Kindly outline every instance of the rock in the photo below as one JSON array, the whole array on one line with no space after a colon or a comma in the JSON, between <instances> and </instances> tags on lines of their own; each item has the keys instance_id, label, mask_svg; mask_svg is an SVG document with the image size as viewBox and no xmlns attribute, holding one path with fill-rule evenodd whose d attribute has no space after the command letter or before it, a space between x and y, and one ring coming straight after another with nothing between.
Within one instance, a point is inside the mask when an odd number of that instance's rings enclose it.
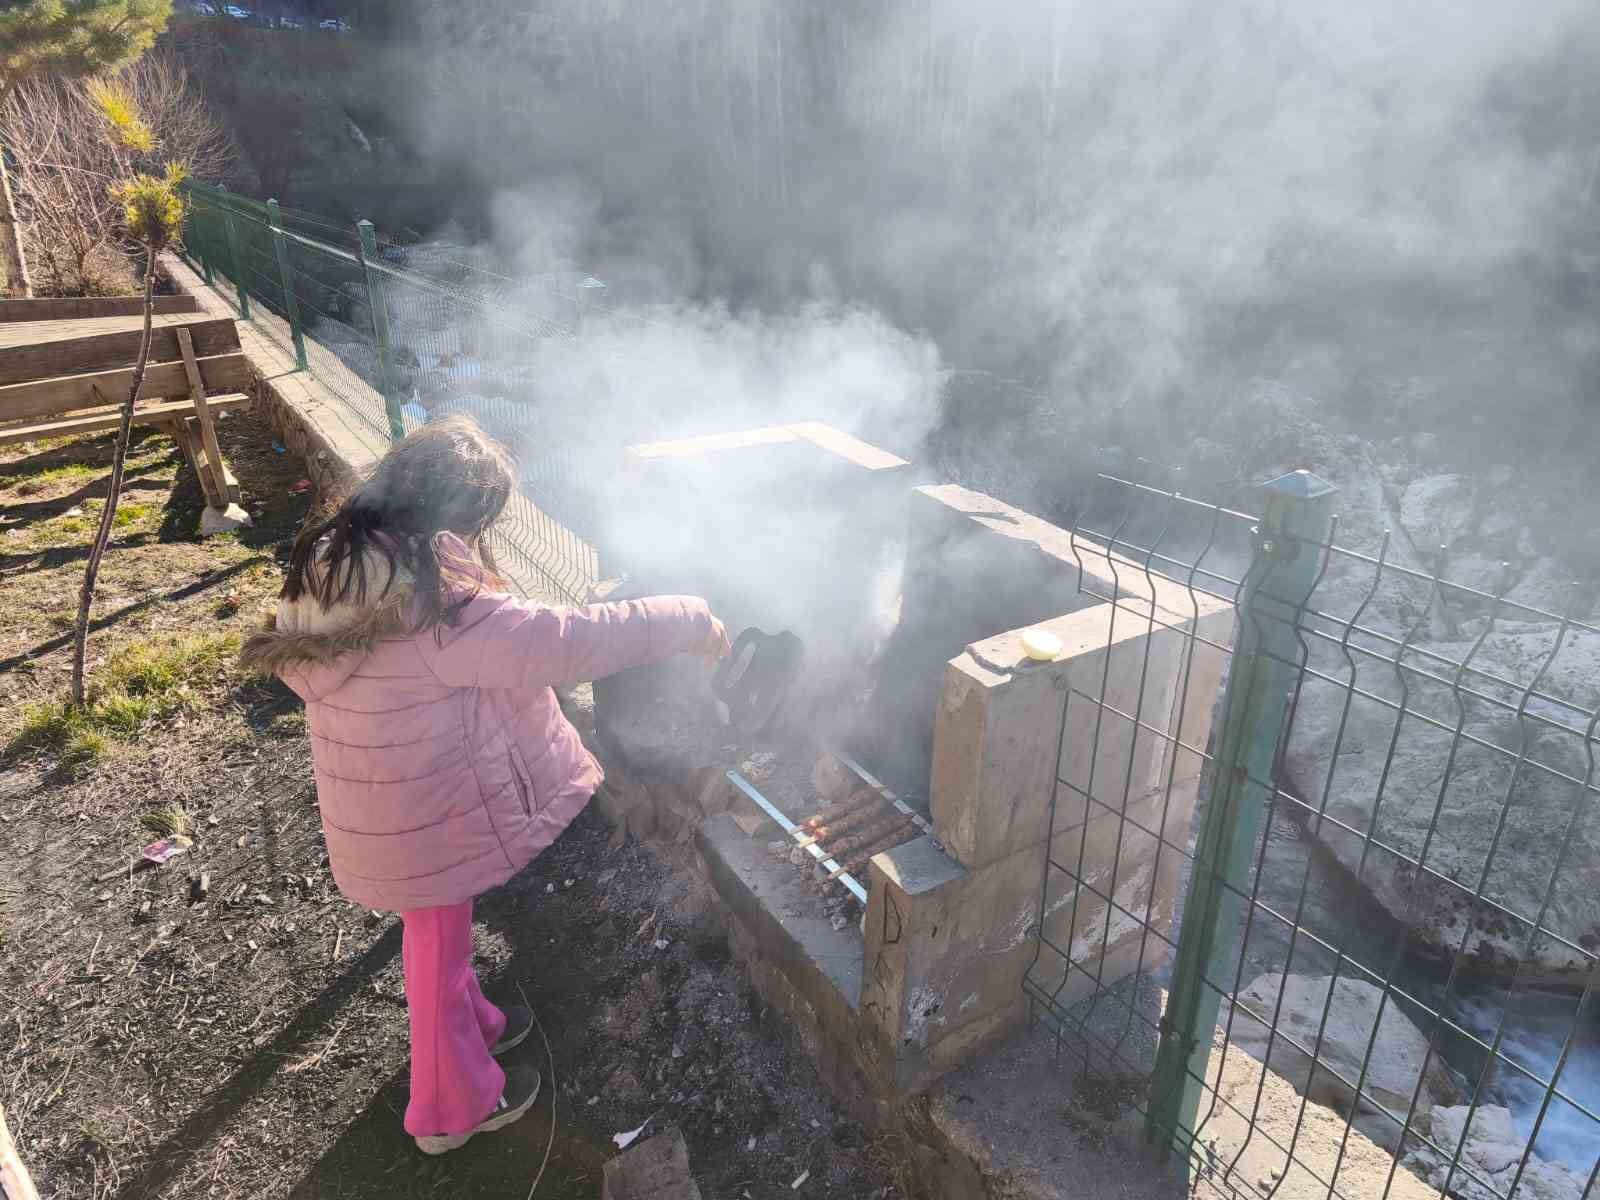
<instances>
[{"instance_id":1,"label":"rock","mask_svg":"<svg viewBox=\"0 0 1600 1200\"><path fill-rule=\"evenodd\" d=\"M1391 762L1388 749L1395 736L1395 711L1360 698L1345 713L1342 687L1306 686L1299 699L1285 761L1289 789L1334 819L1319 823L1302 813L1297 817L1393 917L1411 930L1418 948L1446 962L1462 952L1473 971L1510 974L1525 957L1524 982L1568 983L1590 970L1585 957L1554 938L1527 936L1550 891L1543 927L1580 946L1600 946L1600 890L1578 883L1600 874L1600 841L1582 825L1563 858L1563 845L1588 761L1583 739L1587 713L1600 703L1600 636L1570 629L1556 651L1559 627L1503 621L1477 646L1465 626L1456 640L1420 640L1407 661L1439 678L1409 672L1408 712ZM1364 662L1358 685L1395 703L1401 695L1392 667ZM1454 696L1448 682L1470 654L1473 666L1508 682L1468 675L1463 684L1500 702ZM1572 706L1531 699L1528 711L1561 727L1515 718L1522 691L1538 678L1541 693L1563 698ZM1342 680L1348 671L1330 655L1313 665ZM1452 754L1453 728L1464 717L1463 738ZM1427 871L1417 872L1406 862L1425 853ZM1374 848L1366 853L1359 831L1373 830ZM1522 915L1526 921L1508 920L1495 905ZM1552 868L1560 860L1561 876L1550 893ZM1488 905L1472 900L1481 880Z\"/></svg>"},{"instance_id":2,"label":"rock","mask_svg":"<svg viewBox=\"0 0 1600 1200\"><path fill-rule=\"evenodd\" d=\"M833 754L823 753L815 763L811 776L811 783L820 798L823 808L846 800L859 781Z\"/></svg>"},{"instance_id":3,"label":"rock","mask_svg":"<svg viewBox=\"0 0 1600 1200\"><path fill-rule=\"evenodd\" d=\"M1505 598L1510 601L1560 616L1570 615L1578 619L1586 619L1589 614L1588 608L1574 594L1572 572L1563 568L1559 561L1550 556L1541 556L1523 571ZM1512 611L1507 615L1518 620L1528 619L1528 614Z\"/></svg>"},{"instance_id":4,"label":"rock","mask_svg":"<svg viewBox=\"0 0 1600 1200\"><path fill-rule=\"evenodd\" d=\"M1420 552L1428 553L1440 546L1451 546L1473 528L1473 497L1471 489L1460 475L1443 474L1422 477L1406 487L1400 497L1400 524Z\"/></svg>"},{"instance_id":5,"label":"rock","mask_svg":"<svg viewBox=\"0 0 1600 1200\"><path fill-rule=\"evenodd\" d=\"M642 840L654 832L657 824L656 809L650 791L640 782L625 777L619 772L613 772L613 778L601 786L595 796L595 802L604 817L618 830L623 830Z\"/></svg>"},{"instance_id":6,"label":"rock","mask_svg":"<svg viewBox=\"0 0 1600 1200\"><path fill-rule=\"evenodd\" d=\"M1407 1161L1435 1187L1443 1189L1449 1177L1450 1194L1469 1200L1500 1200L1509 1194L1528 1142L1515 1128L1508 1108L1485 1104L1471 1114L1471 1125L1461 1152L1461 1163L1490 1186L1458 1169L1451 1175L1448 1158L1426 1147L1409 1155ZM1566 1164L1530 1155L1517 1186L1517 1200L1582 1200L1586 1181ZM1432 1142L1447 1151L1455 1152L1470 1112L1470 1105L1433 1108L1429 1130Z\"/></svg>"},{"instance_id":7,"label":"rock","mask_svg":"<svg viewBox=\"0 0 1600 1200\"><path fill-rule=\"evenodd\" d=\"M604 1164L602 1200L700 1200L701 1194L690 1173L687 1148L681 1133L674 1128L637 1144Z\"/></svg>"},{"instance_id":8,"label":"rock","mask_svg":"<svg viewBox=\"0 0 1600 1200\"><path fill-rule=\"evenodd\" d=\"M1316 1041L1333 976L1288 975L1278 1019L1279 1036L1272 1039L1269 1067L1314 1101L1348 1113L1354 1094L1345 1080L1359 1080L1383 993L1378 987L1358 979L1339 977L1320 1045ZM1428 1065L1425 1085L1416 1105L1419 1115L1457 1098L1457 1091L1436 1056L1428 1057L1428 1039L1392 999L1385 1007L1368 1067L1358 1114L1378 1114L1378 1105L1402 1115L1407 1111L1425 1061ZM1274 973L1261 975L1239 994L1232 1029L1232 1041L1260 1062L1267 1056L1268 1032L1284 976ZM1392 1142L1398 1130L1395 1123L1380 1116L1362 1127L1376 1140ZM1317 1068L1300 1045L1317 1052Z\"/></svg>"},{"instance_id":9,"label":"rock","mask_svg":"<svg viewBox=\"0 0 1600 1200\"><path fill-rule=\"evenodd\" d=\"M200 524L200 532L203 537L251 526L253 522L248 512L238 505L230 503L224 510L208 505L202 513Z\"/></svg>"}]
</instances>

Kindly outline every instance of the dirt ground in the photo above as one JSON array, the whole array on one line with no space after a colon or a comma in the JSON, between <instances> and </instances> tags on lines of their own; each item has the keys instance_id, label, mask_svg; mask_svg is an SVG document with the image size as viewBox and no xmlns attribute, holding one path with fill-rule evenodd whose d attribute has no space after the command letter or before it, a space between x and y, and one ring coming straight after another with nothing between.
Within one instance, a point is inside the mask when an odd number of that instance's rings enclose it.
<instances>
[{"instance_id":1,"label":"dirt ground","mask_svg":"<svg viewBox=\"0 0 1600 1200\"><path fill-rule=\"evenodd\" d=\"M164 676L128 663L168 660L198 635L218 655L259 619L281 581L280 560L310 498L293 490L303 464L272 450L270 431L247 411L222 422L220 436L256 520L250 529L199 542L199 486L170 443L153 434L136 440L118 535L105 564L90 657L104 697L125 686L124 706L101 703L98 732L72 733L69 750L39 734L67 682L71 614L110 439L12 447L0 460L0 900L0 1101L44 1198L528 1196L555 1127L540 1197L595 1197L618 1131L681 1127L706 1197L895 1196L896 1157L836 1110L779 1020L765 1012L730 959L718 917L690 871L632 843L616 847L593 811L509 886L479 901L478 966L490 996L529 999L548 1034L557 1087L537 1036L525 1046L546 1073L546 1089L530 1118L439 1160L422 1157L400 1127L407 1089L407 1040L398 919L350 905L332 887L320 834L302 714L292 695L192 653ZM153 813L181 806L196 844L160 868L131 872Z\"/></svg>"}]
</instances>

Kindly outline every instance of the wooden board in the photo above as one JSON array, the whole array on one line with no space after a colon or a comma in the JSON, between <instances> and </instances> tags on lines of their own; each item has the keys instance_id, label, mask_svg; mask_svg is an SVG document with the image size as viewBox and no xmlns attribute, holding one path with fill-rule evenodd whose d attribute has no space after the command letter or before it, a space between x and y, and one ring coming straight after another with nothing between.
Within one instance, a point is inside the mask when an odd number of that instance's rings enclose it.
<instances>
[{"instance_id":1,"label":"wooden board","mask_svg":"<svg viewBox=\"0 0 1600 1200\"><path fill-rule=\"evenodd\" d=\"M124 319L116 318L119 326L115 331L31 343L0 345L0 386L63 376L128 368L136 361L142 330L120 327ZM233 318L216 318L173 322L152 329L150 362L178 361L181 357L175 330L181 326L189 331L196 355L209 357L241 350Z\"/></svg>"},{"instance_id":2,"label":"wooden board","mask_svg":"<svg viewBox=\"0 0 1600 1200\"><path fill-rule=\"evenodd\" d=\"M225 507L225 483L220 487L214 482L200 445L200 435L197 417L189 416L173 424L173 435L195 472L208 506Z\"/></svg>"},{"instance_id":3,"label":"wooden board","mask_svg":"<svg viewBox=\"0 0 1600 1200\"><path fill-rule=\"evenodd\" d=\"M227 486L228 474L216 434L213 420L197 366L189 331L183 328L175 330L189 385L189 396L200 426L201 440L218 497L225 503L239 500L237 484L230 493Z\"/></svg>"},{"instance_id":4,"label":"wooden board","mask_svg":"<svg viewBox=\"0 0 1600 1200\"><path fill-rule=\"evenodd\" d=\"M36 321L121 316L142 316L142 296L119 297L0 299L0 322ZM197 298L191 295L165 295L153 297L153 311L158 314L195 313L202 311Z\"/></svg>"},{"instance_id":5,"label":"wooden board","mask_svg":"<svg viewBox=\"0 0 1600 1200\"><path fill-rule=\"evenodd\" d=\"M63 414L102 403L93 395L96 387L104 398L123 398L132 382L132 368L66 376L0 386L0 422ZM245 391L254 382L248 359L241 352L204 357L196 360L205 392L209 393ZM149 364L141 394L141 402L188 395L189 384L183 361Z\"/></svg>"},{"instance_id":6,"label":"wooden board","mask_svg":"<svg viewBox=\"0 0 1600 1200\"><path fill-rule=\"evenodd\" d=\"M0 445L114 429L120 424L120 412L114 407L86 415L53 421L28 422L18 425L0 427ZM161 425L181 416L185 418L192 416L194 409L189 399L169 401L137 409L133 420L136 425ZM206 402L209 411L234 408L249 403L251 397L241 394L209 397Z\"/></svg>"}]
</instances>

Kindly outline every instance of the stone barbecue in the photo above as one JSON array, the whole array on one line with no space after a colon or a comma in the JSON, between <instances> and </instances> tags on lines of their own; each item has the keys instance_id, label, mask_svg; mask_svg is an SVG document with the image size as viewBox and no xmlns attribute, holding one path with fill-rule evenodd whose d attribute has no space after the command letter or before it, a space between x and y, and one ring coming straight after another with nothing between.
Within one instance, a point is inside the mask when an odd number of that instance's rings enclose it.
<instances>
[{"instance_id":1,"label":"stone barbecue","mask_svg":"<svg viewBox=\"0 0 1600 1200\"><path fill-rule=\"evenodd\" d=\"M747 735L719 722L706 665L684 660L623 673L595 685L595 720L610 778L600 804L634 835L692 842L701 868L731 913L730 934L766 1000L789 1017L838 1095L868 1116L916 1092L1028 1019L1023 983L1043 936L1087 971L1058 984L1068 998L1096 973L1107 982L1152 964L1155 948L1092 905L1063 903L1047 881L1046 850L1058 838L1083 847L1082 877L1118 881L1115 901L1171 925L1182 856L1157 854L1154 827L1179 844L1187 836L1224 656L1190 635L1225 643L1232 611L997 499L953 485L916 485L909 463L821 424L800 424L632 448L601 544L605 563L620 576L600 585L598 599L681 591L707 596L735 634L746 625L794 631L806 644L805 664L791 699L763 731ZM1127 814L1152 832L1146 845L1116 834L1122 813L1093 810L1078 794L1092 770L1131 780ZM1053 632L1065 649L1054 661L1033 662L1021 650L1026 630ZM1099 722L1084 722L1096 705L1068 706L1068 692L1104 700Z\"/></svg>"}]
</instances>

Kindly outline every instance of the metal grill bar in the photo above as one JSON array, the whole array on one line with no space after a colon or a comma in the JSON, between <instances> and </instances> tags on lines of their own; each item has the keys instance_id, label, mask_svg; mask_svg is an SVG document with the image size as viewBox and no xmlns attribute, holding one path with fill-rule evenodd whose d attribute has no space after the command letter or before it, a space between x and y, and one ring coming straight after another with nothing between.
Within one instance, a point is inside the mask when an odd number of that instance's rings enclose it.
<instances>
[{"instance_id":1,"label":"metal grill bar","mask_svg":"<svg viewBox=\"0 0 1600 1200\"><path fill-rule=\"evenodd\" d=\"M798 844L804 839L804 832L745 778L736 768L725 772L728 779L756 804ZM803 848L826 871L839 873L833 876L835 881L846 887L864 906L869 896L864 886L852 875L843 871L842 865L825 855L820 847L814 844Z\"/></svg>"}]
</instances>

